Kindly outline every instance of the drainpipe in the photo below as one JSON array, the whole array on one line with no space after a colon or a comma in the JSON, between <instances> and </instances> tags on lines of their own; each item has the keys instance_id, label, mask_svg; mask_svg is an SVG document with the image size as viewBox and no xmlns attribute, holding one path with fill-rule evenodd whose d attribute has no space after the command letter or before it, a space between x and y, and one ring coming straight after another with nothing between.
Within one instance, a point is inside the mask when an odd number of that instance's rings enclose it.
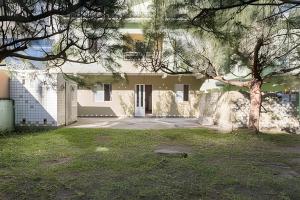
<instances>
[{"instance_id":1,"label":"drainpipe","mask_svg":"<svg viewBox=\"0 0 300 200\"><path fill-rule=\"evenodd\" d=\"M298 92L298 113L300 119L300 89Z\"/></svg>"},{"instance_id":2,"label":"drainpipe","mask_svg":"<svg viewBox=\"0 0 300 200\"><path fill-rule=\"evenodd\" d=\"M67 83L65 80L65 92L64 90L65 94L65 126L67 126Z\"/></svg>"}]
</instances>

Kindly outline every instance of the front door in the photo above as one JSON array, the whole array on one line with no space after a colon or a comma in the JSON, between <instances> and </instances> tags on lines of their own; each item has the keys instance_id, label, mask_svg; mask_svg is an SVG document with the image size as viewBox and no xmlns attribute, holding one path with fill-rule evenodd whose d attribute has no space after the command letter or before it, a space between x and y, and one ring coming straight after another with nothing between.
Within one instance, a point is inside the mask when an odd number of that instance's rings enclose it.
<instances>
[{"instance_id":1,"label":"front door","mask_svg":"<svg viewBox=\"0 0 300 200\"><path fill-rule=\"evenodd\" d=\"M140 117L146 116L145 115L145 85L141 84L137 84L139 85L136 85L135 92L135 116Z\"/></svg>"}]
</instances>

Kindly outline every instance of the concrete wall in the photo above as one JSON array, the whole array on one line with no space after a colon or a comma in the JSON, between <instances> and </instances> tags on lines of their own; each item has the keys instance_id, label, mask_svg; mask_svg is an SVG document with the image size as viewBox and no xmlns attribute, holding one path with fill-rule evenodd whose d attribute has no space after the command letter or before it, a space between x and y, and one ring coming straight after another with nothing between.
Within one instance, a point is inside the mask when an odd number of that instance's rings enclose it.
<instances>
[{"instance_id":1,"label":"concrete wall","mask_svg":"<svg viewBox=\"0 0 300 200\"><path fill-rule=\"evenodd\" d=\"M247 127L249 119L249 106L250 108L249 94L235 91L228 92L218 92L203 94L200 99L200 108L199 123L203 125L216 125L220 129L226 131L231 131L238 128ZM263 97L260 121L260 129L263 131L270 131L281 132L281 131L293 133L299 132L300 125L297 108L299 99L299 93L283 94L284 97L280 98L280 94L270 93L265 93Z\"/></svg>"},{"instance_id":2,"label":"concrete wall","mask_svg":"<svg viewBox=\"0 0 300 200\"><path fill-rule=\"evenodd\" d=\"M59 75L57 78L57 125L60 126L65 125L65 109L66 105L65 100L66 96L65 89L65 81L63 77L64 76Z\"/></svg>"},{"instance_id":3,"label":"concrete wall","mask_svg":"<svg viewBox=\"0 0 300 200\"><path fill-rule=\"evenodd\" d=\"M152 104L153 116L180 117L198 117L199 113L199 106L200 94L199 90L203 81L195 78L194 76L168 76L165 78L158 76L141 75L139 76L128 76L126 82L125 80L112 83L112 101L106 102L95 102L94 97L94 93L92 89L78 89L78 116L133 116L135 111L134 98L135 84L141 84L152 85ZM190 85L189 92L189 101L185 102L177 102L175 99L175 84L186 84ZM109 83L104 81L103 83Z\"/></svg>"},{"instance_id":4,"label":"concrete wall","mask_svg":"<svg viewBox=\"0 0 300 200\"><path fill-rule=\"evenodd\" d=\"M57 109L58 116L57 117L57 121L58 125L67 125L77 121L77 84L74 82L70 80L64 78L62 74L59 74L57 80L58 84L57 95L57 100L58 104Z\"/></svg>"},{"instance_id":5,"label":"concrete wall","mask_svg":"<svg viewBox=\"0 0 300 200\"><path fill-rule=\"evenodd\" d=\"M0 100L0 131L9 131L13 130L14 125L14 121L13 102L12 100Z\"/></svg>"},{"instance_id":6,"label":"concrete wall","mask_svg":"<svg viewBox=\"0 0 300 200\"><path fill-rule=\"evenodd\" d=\"M76 121L77 121L77 114L78 116L77 109L77 84L71 81L66 81L66 103L67 101L66 106L66 125L70 124Z\"/></svg>"},{"instance_id":7,"label":"concrete wall","mask_svg":"<svg viewBox=\"0 0 300 200\"><path fill-rule=\"evenodd\" d=\"M9 75L7 71L1 70L0 71L0 99L8 99L9 97Z\"/></svg>"}]
</instances>

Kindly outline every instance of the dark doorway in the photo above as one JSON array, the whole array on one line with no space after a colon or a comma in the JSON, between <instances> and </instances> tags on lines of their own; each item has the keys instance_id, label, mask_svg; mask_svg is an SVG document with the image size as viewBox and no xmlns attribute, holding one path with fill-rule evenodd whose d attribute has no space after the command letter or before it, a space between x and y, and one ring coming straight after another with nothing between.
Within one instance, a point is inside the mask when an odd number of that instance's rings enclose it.
<instances>
[{"instance_id":1,"label":"dark doorway","mask_svg":"<svg viewBox=\"0 0 300 200\"><path fill-rule=\"evenodd\" d=\"M152 85L145 85L145 113L148 114L152 114Z\"/></svg>"}]
</instances>

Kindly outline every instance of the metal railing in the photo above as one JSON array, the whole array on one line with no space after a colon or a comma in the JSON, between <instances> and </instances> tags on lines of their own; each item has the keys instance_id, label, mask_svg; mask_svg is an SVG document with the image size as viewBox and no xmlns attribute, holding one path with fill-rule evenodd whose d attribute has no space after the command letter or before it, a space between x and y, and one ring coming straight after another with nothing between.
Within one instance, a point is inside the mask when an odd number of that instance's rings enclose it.
<instances>
[{"instance_id":1,"label":"metal railing","mask_svg":"<svg viewBox=\"0 0 300 200\"><path fill-rule=\"evenodd\" d=\"M151 58L152 54L151 52L146 52L148 53L144 54L140 52L136 52L130 51L132 52L124 52L123 55L123 59L126 60L140 60L144 58Z\"/></svg>"}]
</instances>

